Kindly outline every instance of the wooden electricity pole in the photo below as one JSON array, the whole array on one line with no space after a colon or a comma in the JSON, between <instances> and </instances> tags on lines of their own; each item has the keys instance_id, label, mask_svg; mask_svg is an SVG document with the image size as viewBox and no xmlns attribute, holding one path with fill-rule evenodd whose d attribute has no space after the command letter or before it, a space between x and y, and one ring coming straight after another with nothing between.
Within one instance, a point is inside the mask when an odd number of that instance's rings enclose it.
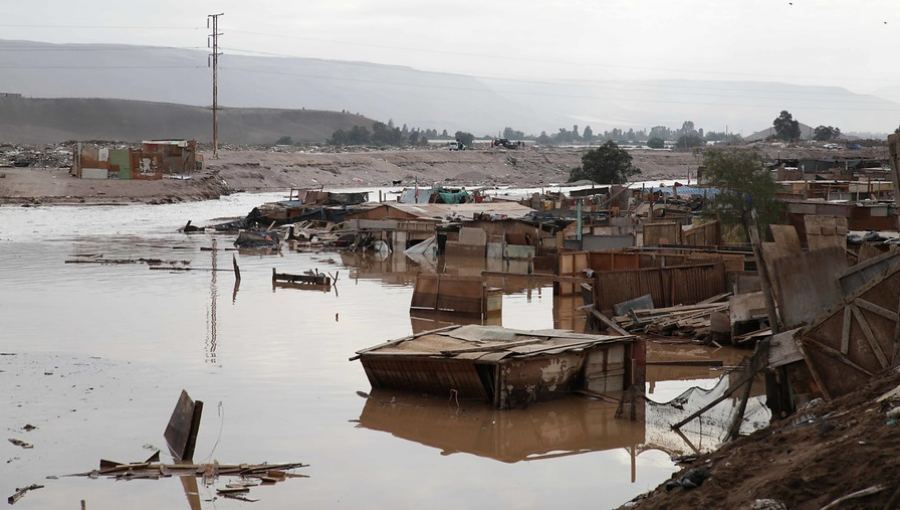
<instances>
[{"instance_id":1,"label":"wooden electricity pole","mask_svg":"<svg viewBox=\"0 0 900 510\"><path fill-rule=\"evenodd\" d=\"M218 18L225 13L208 14L207 26L213 30L208 39L208 47L211 47L212 52L208 57L208 66L211 66L213 70L213 104L212 108L213 114L213 158L218 158L218 118L217 114L218 110L217 92L218 76L218 58L221 54L218 50L218 36L224 35L218 31Z\"/></svg>"}]
</instances>

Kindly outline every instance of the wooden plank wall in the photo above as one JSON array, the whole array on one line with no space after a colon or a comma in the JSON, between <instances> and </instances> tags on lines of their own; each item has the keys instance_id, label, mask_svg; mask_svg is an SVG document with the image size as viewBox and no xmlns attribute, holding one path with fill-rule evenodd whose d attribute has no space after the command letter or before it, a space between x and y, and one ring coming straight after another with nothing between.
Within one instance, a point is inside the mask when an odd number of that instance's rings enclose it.
<instances>
[{"instance_id":1,"label":"wooden plank wall","mask_svg":"<svg viewBox=\"0 0 900 510\"><path fill-rule=\"evenodd\" d=\"M487 314L484 285L481 277L473 277L429 274L419 273L417 277L411 304L411 309L437 311L470 315L480 317Z\"/></svg>"},{"instance_id":2,"label":"wooden plank wall","mask_svg":"<svg viewBox=\"0 0 900 510\"><path fill-rule=\"evenodd\" d=\"M682 227L680 223L672 221L645 223L643 226L643 246L655 246L663 244L681 244L681 233Z\"/></svg>"},{"instance_id":3,"label":"wooden plank wall","mask_svg":"<svg viewBox=\"0 0 900 510\"><path fill-rule=\"evenodd\" d=\"M610 312L614 305L646 294L650 294L656 307L669 307L679 305L694 304L705 299L727 292L727 281L724 264L720 262L661 268L646 268L595 273L594 298L601 312Z\"/></svg>"},{"instance_id":4,"label":"wooden plank wall","mask_svg":"<svg viewBox=\"0 0 900 510\"><path fill-rule=\"evenodd\" d=\"M436 395L449 396L452 390L457 390L459 398L477 398L489 401L488 395L478 375L474 362L467 360L446 360L431 358L407 358L363 356L361 361L373 388L391 389Z\"/></svg>"},{"instance_id":5,"label":"wooden plank wall","mask_svg":"<svg viewBox=\"0 0 900 510\"><path fill-rule=\"evenodd\" d=\"M721 233L721 225L720 221L716 220L699 225L684 227L682 231L682 245L691 246L718 246L722 244Z\"/></svg>"}]
</instances>

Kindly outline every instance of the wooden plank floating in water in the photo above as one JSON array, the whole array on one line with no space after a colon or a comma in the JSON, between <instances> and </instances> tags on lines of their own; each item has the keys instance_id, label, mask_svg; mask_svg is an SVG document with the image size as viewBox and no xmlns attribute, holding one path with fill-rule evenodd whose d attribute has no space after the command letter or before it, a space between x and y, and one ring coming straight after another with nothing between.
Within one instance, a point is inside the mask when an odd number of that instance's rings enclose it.
<instances>
[{"instance_id":1,"label":"wooden plank floating in water","mask_svg":"<svg viewBox=\"0 0 900 510\"><path fill-rule=\"evenodd\" d=\"M284 273L277 273L276 268L272 268L272 283L283 282L304 285L312 285L330 287L332 282L331 278L323 274L318 274L318 272L313 275L300 275Z\"/></svg>"}]
</instances>

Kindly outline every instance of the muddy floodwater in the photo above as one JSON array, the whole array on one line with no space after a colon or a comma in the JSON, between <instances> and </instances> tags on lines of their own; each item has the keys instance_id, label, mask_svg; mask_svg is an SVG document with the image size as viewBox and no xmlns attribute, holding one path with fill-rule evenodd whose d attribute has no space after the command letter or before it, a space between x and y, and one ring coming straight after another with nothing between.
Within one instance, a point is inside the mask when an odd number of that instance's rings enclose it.
<instances>
[{"instance_id":1,"label":"muddy floodwater","mask_svg":"<svg viewBox=\"0 0 900 510\"><path fill-rule=\"evenodd\" d=\"M281 195L239 195L212 202L152 206L0 207L0 426L5 437L34 444L29 450L4 440L0 446L0 497L31 484L45 485L17 501L16 509L76 508L83 499L88 509L243 508L250 503L216 497L225 480L201 483L195 495L176 478L124 481L63 476L97 469L100 459L138 463L157 450L170 462L162 435L182 388L205 405L194 461L227 463L302 462L310 465L295 472L310 476L252 489L253 508L613 508L658 485L676 469L669 456L692 451L658 424L614 419L616 404L577 396L520 410L498 412L481 403L372 391L360 363L347 360L359 349L445 324L410 316L409 305L416 272L428 270L396 254L384 259L352 253L298 253L284 247L278 255L230 251L234 236L176 233L188 219L198 226L217 218L243 215L256 205ZM524 329L566 328L584 330L583 314L574 299L554 299L550 283L509 280L506 285L501 326ZM722 372L702 367L652 368L648 373L648 397L667 401L695 384L711 388ZM272 287L272 268L293 274L313 269L340 275L330 292ZM65 263L103 259L160 259L191 267L192 271L153 270L147 263ZM478 274L485 268L463 262L440 261L439 270ZM231 269L234 254L243 279L237 287Z\"/></svg>"}]
</instances>

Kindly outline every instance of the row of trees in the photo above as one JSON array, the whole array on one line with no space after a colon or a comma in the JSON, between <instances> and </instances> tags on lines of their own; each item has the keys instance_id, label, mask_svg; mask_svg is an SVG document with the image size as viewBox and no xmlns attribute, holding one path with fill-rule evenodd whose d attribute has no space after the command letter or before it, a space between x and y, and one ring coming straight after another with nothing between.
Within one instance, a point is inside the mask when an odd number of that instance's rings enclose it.
<instances>
[{"instance_id":1,"label":"row of trees","mask_svg":"<svg viewBox=\"0 0 900 510\"><path fill-rule=\"evenodd\" d=\"M694 121L685 121L680 128L672 128L662 125L640 130L616 128L596 134L589 125L582 130L575 124L571 129L561 128L552 135L543 130L539 136L527 135L522 131L506 126L498 136L512 140L530 140L542 145L559 145L613 141L618 144L645 144L652 148L663 148L669 143L678 148L688 149L706 145L710 142L741 143L742 137L733 133L710 131L695 127ZM409 129L406 124L397 129L390 119L387 124L376 122L370 131L363 126L355 126L349 130L337 130L327 142L336 145L426 145L428 140L458 140L469 146L475 138L471 133L458 131L452 135L445 129L440 132L435 129ZM773 122L774 134L772 138L785 141L793 141L801 139L800 123L787 110L783 110ZM830 141L841 138L841 130L837 127L821 125L813 131L812 138L818 141ZM290 137L283 137L278 143L290 142ZM494 136L486 135L480 139L490 140Z\"/></svg>"},{"instance_id":2,"label":"row of trees","mask_svg":"<svg viewBox=\"0 0 900 510\"><path fill-rule=\"evenodd\" d=\"M790 112L783 110L773 122L774 132L774 138L780 140L788 142L799 140L802 138L802 134L799 121L795 120ZM813 129L812 139L816 141L831 141L841 139L841 130L837 127L821 125Z\"/></svg>"},{"instance_id":3,"label":"row of trees","mask_svg":"<svg viewBox=\"0 0 900 510\"><path fill-rule=\"evenodd\" d=\"M427 146L429 140L434 138L429 130L421 131L417 129L409 130L405 125L401 128L393 127L391 121L387 124L375 121L370 132L365 126L357 125L346 131L342 129L337 129L326 142L331 145L346 146L362 145L415 146ZM467 132L457 131L453 137L448 136L445 129L443 134L437 138L454 139L469 147L472 143L475 136Z\"/></svg>"}]
</instances>

